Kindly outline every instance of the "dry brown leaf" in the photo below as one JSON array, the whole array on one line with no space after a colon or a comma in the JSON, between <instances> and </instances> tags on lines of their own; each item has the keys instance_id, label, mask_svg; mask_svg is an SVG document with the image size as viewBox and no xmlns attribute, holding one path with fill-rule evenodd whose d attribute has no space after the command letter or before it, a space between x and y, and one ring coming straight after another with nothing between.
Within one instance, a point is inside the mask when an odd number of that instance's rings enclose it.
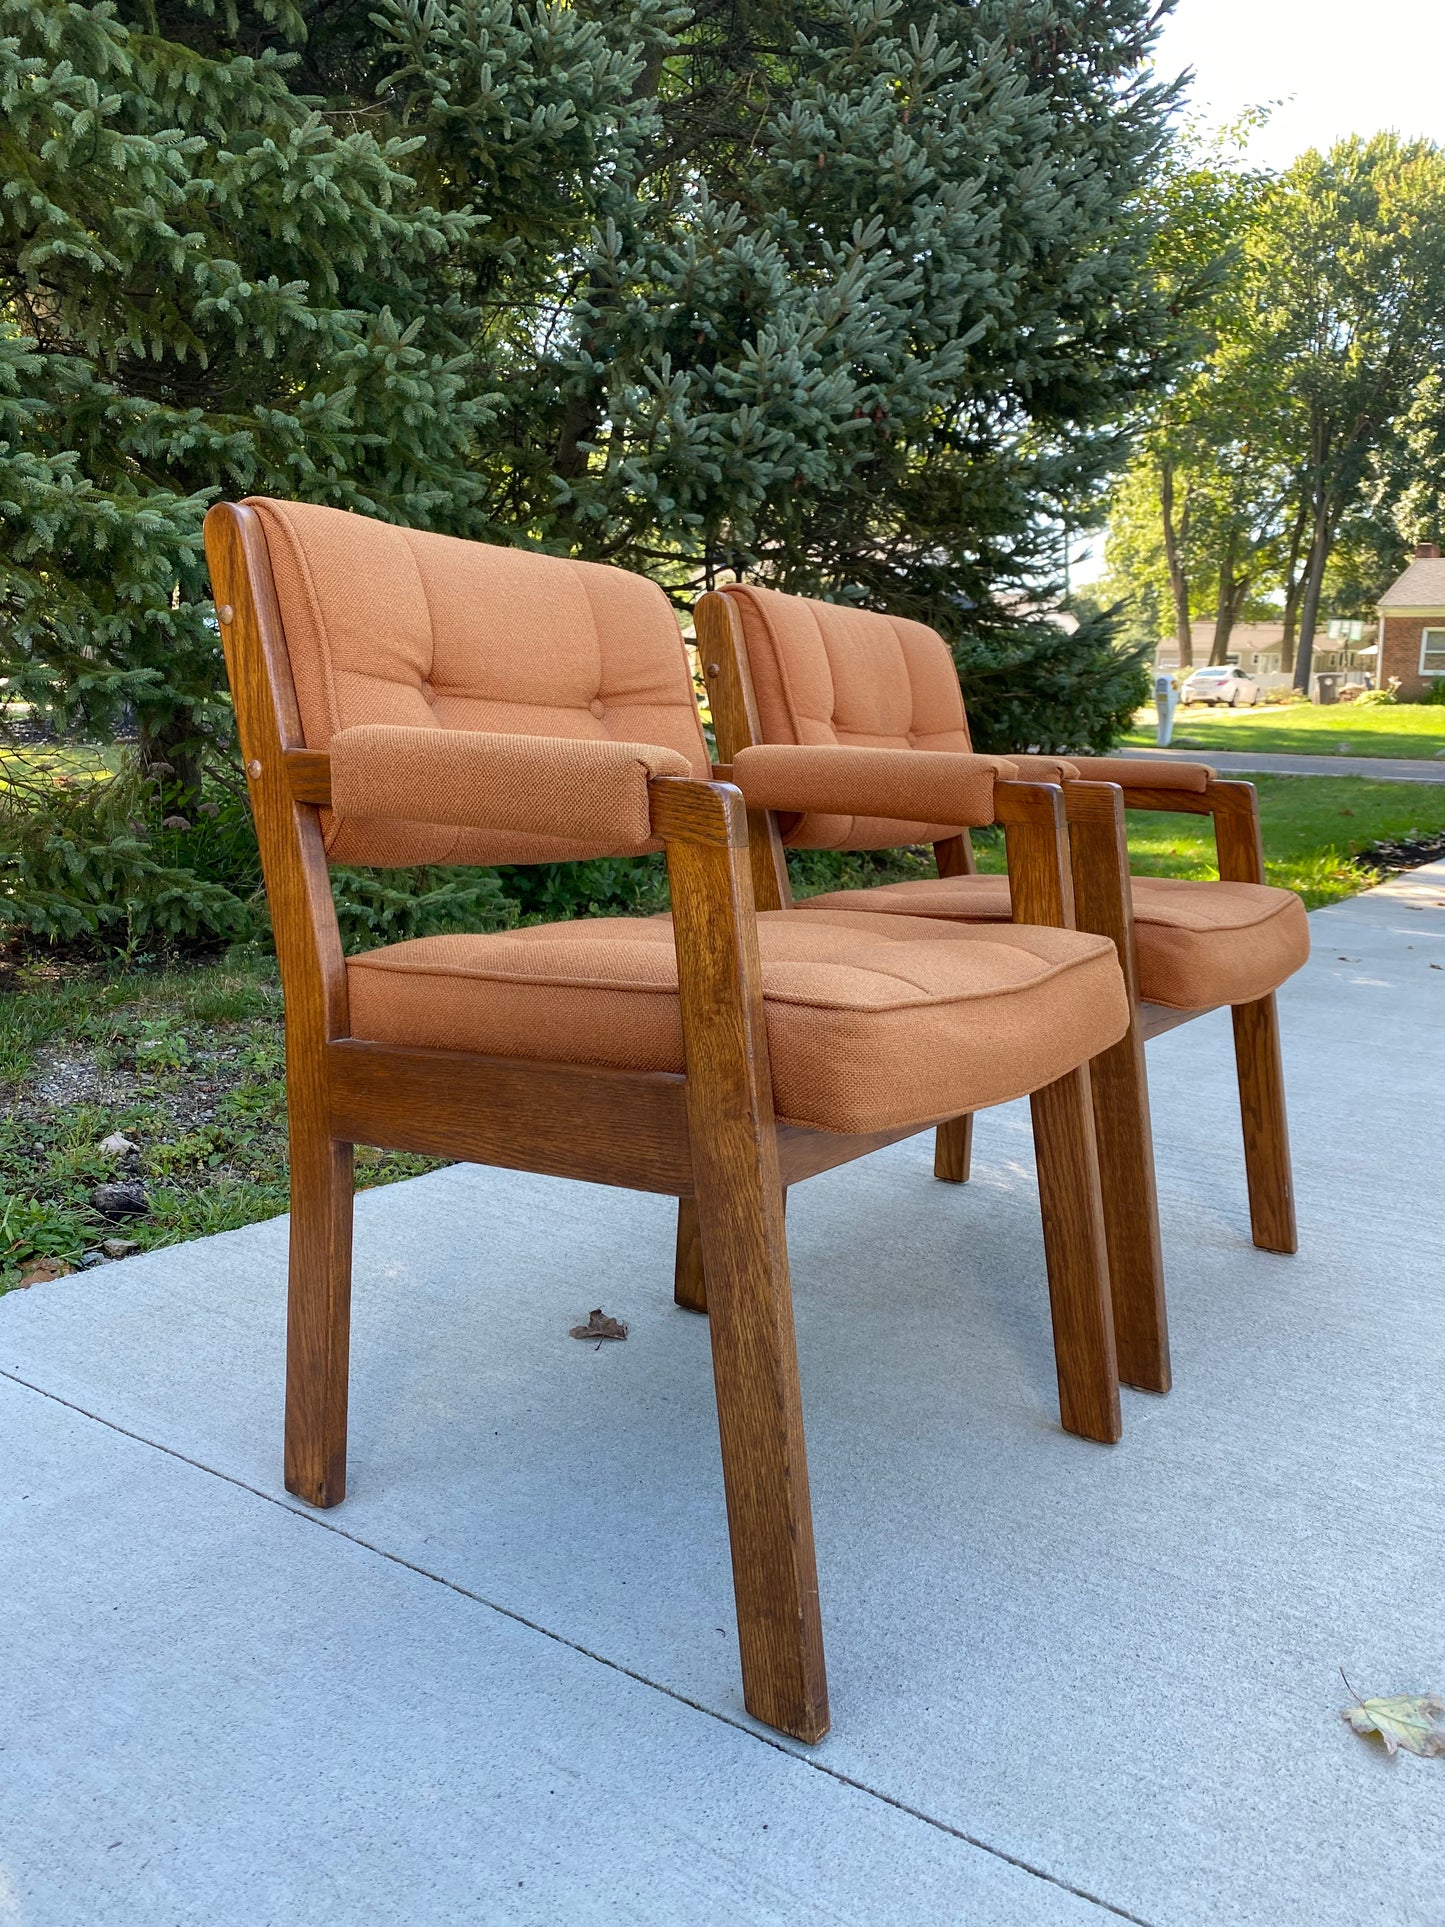
<instances>
[{"instance_id":1,"label":"dry brown leaf","mask_svg":"<svg viewBox=\"0 0 1445 1927\"><path fill-rule=\"evenodd\" d=\"M38 1283L50 1282L70 1274L72 1268L62 1260L52 1257L43 1257L33 1262L22 1272L18 1282L19 1288L26 1288Z\"/></svg>"},{"instance_id":2,"label":"dry brown leaf","mask_svg":"<svg viewBox=\"0 0 1445 1927\"><path fill-rule=\"evenodd\" d=\"M1400 1749L1421 1757L1445 1756L1445 1701L1438 1695L1429 1693L1364 1699L1341 1713L1358 1734L1379 1737L1391 1757Z\"/></svg>"},{"instance_id":3,"label":"dry brown leaf","mask_svg":"<svg viewBox=\"0 0 1445 1927\"><path fill-rule=\"evenodd\" d=\"M590 1314L587 1324L571 1328L570 1335L576 1339L585 1340L625 1340L628 1333L628 1325L609 1316L600 1308L594 1308Z\"/></svg>"}]
</instances>

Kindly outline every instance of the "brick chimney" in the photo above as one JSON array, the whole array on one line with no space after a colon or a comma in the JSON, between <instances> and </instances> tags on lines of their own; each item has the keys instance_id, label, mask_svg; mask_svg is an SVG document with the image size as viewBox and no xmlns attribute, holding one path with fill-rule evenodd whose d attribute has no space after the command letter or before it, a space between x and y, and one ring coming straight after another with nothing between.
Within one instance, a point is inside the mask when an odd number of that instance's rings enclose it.
<instances>
[{"instance_id":1,"label":"brick chimney","mask_svg":"<svg viewBox=\"0 0 1445 1927\"><path fill-rule=\"evenodd\" d=\"M1431 542L1419 542L1415 548L1415 558L1420 559L1439 559L1441 551L1438 544Z\"/></svg>"}]
</instances>

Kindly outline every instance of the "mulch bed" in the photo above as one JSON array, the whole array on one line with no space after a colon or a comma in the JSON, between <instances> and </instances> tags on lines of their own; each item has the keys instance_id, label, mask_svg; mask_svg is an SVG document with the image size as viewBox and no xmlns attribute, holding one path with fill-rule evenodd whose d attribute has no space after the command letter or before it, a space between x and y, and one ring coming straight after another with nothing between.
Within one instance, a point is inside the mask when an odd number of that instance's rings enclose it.
<instances>
[{"instance_id":1,"label":"mulch bed","mask_svg":"<svg viewBox=\"0 0 1445 1927\"><path fill-rule=\"evenodd\" d=\"M1361 867L1375 872L1382 878L1413 869L1445 857L1445 831L1427 837L1394 841L1381 841L1362 850L1352 860Z\"/></svg>"}]
</instances>

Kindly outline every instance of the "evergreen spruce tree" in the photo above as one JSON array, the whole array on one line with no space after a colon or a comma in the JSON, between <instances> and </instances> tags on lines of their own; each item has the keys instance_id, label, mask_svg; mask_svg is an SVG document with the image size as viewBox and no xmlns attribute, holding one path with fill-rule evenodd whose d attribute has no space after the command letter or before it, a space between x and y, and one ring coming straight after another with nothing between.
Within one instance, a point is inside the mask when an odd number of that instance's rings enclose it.
<instances>
[{"instance_id":1,"label":"evergreen spruce tree","mask_svg":"<svg viewBox=\"0 0 1445 1927\"><path fill-rule=\"evenodd\" d=\"M983 742L1101 743L1137 699L1138 677L1095 617L1073 637L1026 614L1055 591L1061 530L1086 512L1132 410L1167 373L1169 319L1145 267L1150 233L1140 194L1164 143L1169 100L1148 69L1154 0L697 0L585 0L565 8L518 0L0 1L0 674L45 713L104 732L133 712L147 756L192 781L196 745L226 722L198 530L208 500L255 489L348 506L400 521L610 559L654 572L684 599L723 570L924 616L954 640Z\"/></svg>"},{"instance_id":2,"label":"evergreen spruce tree","mask_svg":"<svg viewBox=\"0 0 1445 1927\"><path fill-rule=\"evenodd\" d=\"M133 713L146 760L172 769L177 792L194 790L198 746L219 723L223 683L200 541L200 517L216 495L266 491L344 505L404 521L460 528L478 492L471 459L487 405L472 383L473 319L445 283L445 264L467 234L468 217L428 209L407 170L415 144L347 123L292 90L285 52L234 53L204 11L178 8L165 33L149 9L0 0L0 457L0 619L9 689L54 717L107 735ZM300 29L276 10L277 35Z\"/></svg>"},{"instance_id":3,"label":"evergreen spruce tree","mask_svg":"<svg viewBox=\"0 0 1445 1927\"><path fill-rule=\"evenodd\" d=\"M555 545L651 570L690 595L724 570L925 618L952 638L984 742L1085 746L1107 741L1142 698L1140 658L1115 649L1113 621L1095 614L1070 638L1025 613L1056 595L1063 542L1119 459L1128 420L1168 372L1174 318L1151 273L1144 189L1164 147L1170 98L1146 62L1155 9L1139 0L1093 5L1061 0L811 0L784 8L772 0L705 1L687 16L597 15L598 29L632 54L627 110L578 197L591 224L496 333L500 434L484 457L490 517ZM409 65L396 76L410 123L427 127L428 191L442 206L473 207L491 68L478 62L477 0L391 0L392 32L407 24ZM491 301L479 276L467 298Z\"/></svg>"}]
</instances>

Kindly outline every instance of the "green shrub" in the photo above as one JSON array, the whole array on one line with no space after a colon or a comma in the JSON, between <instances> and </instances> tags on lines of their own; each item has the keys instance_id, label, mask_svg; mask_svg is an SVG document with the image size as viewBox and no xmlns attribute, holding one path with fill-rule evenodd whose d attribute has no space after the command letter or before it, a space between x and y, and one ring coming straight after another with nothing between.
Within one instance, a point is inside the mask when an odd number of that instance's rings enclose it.
<instances>
[{"instance_id":1,"label":"green shrub","mask_svg":"<svg viewBox=\"0 0 1445 1927\"><path fill-rule=\"evenodd\" d=\"M128 752L114 773L93 752L50 749L0 752L0 937L74 957L117 958L144 964L232 946L269 951L272 936L247 798L223 765L205 773L201 800L186 817L172 812L157 777L145 775ZM336 868L330 876L342 942L347 954L409 939L595 916L648 916L668 908L665 859L652 856L491 868L433 866L395 870ZM789 852L790 877L797 896L934 874L931 852ZM164 1055L170 1041L157 1036L154 1049Z\"/></svg>"},{"instance_id":2,"label":"green shrub","mask_svg":"<svg viewBox=\"0 0 1445 1927\"><path fill-rule=\"evenodd\" d=\"M465 931L491 931L512 927L519 921L519 904L506 890L495 870L434 867L405 870L333 870L332 889L344 949L349 953L409 939Z\"/></svg>"},{"instance_id":3,"label":"green shrub","mask_svg":"<svg viewBox=\"0 0 1445 1927\"><path fill-rule=\"evenodd\" d=\"M1431 682L1421 700L1426 704L1436 706L1445 706L1445 676L1437 676Z\"/></svg>"},{"instance_id":4,"label":"green shrub","mask_svg":"<svg viewBox=\"0 0 1445 1927\"><path fill-rule=\"evenodd\" d=\"M270 926L253 826L245 795L222 767L205 772L200 801L184 816L173 812L163 795L163 778L145 774L129 753L113 773L91 752L46 749L0 753L0 936L74 955L143 959L235 944L270 946ZM331 880L343 945L348 952L453 931L495 931L526 922L562 920L591 915L650 914L667 906L666 866L661 856L494 869L438 866L399 870L335 869Z\"/></svg>"},{"instance_id":5,"label":"green shrub","mask_svg":"<svg viewBox=\"0 0 1445 1927\"><path fill-rule=\"evenodd\" d=\"M588 915L648 915L667 908L669 902L665 860L661 854L630 858L602 858L580 863L500 867L494 872L509 895L516 899L523 921L560 921Z\"/></svg>"},{"instance_id":6,"label":"green shrub","mask_svg":"<svg viewBox=\"0 0 1445 1927\"><path fill-rule=\"evenodd\" d=\"M245 803L232 791L211 786L191 818L167 813L159 781L127 757L117 774L86 765L80 757L10 755L0 760L0 935L21 935L47 944L131 955L142 949L241 941L255 934L258 918L259 861Z\"/></svg>"}]
</instances>

